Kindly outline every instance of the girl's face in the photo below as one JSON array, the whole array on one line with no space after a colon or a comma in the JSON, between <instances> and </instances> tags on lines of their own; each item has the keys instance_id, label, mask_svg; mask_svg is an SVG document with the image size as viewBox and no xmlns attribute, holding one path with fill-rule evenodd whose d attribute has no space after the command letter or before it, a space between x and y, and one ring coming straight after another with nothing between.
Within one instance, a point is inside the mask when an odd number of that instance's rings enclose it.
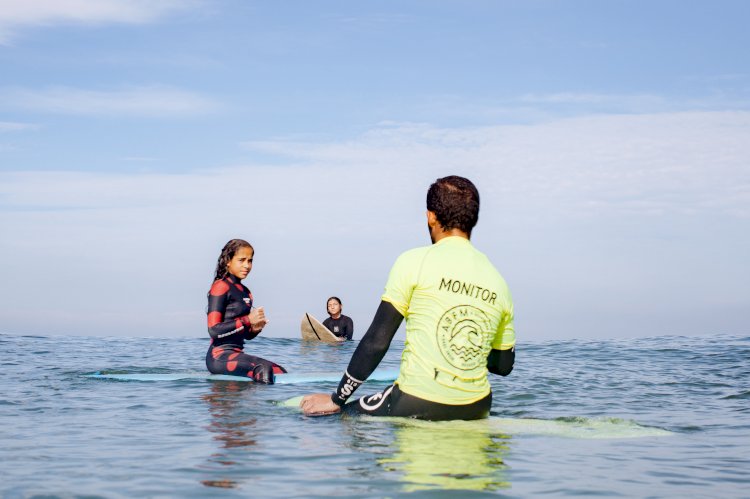
<instances>
[{"instance_id":1,"label":"girl's face","mask_svg":"<svg viewBox=\"0 0 750 499\"><path fill-rule=\"evenodd\" d=\"M254 253L252 249L248 247L241 247L236 252L234 256L227 265L227 269L229 273L241 280L247 277L252 268L253 256Z\"/></svg>"},{"instance_id":2,"label":"girl's face","mask_svg":"<svg viewBox=\"0 0 750 499\"><path fill-rule=\"evenodd\" d=\"M329 300L327 304L327 307L329 315L334 316L340 313L341 311L341 305L335 300Z\"/></svg>"}]
</instances>

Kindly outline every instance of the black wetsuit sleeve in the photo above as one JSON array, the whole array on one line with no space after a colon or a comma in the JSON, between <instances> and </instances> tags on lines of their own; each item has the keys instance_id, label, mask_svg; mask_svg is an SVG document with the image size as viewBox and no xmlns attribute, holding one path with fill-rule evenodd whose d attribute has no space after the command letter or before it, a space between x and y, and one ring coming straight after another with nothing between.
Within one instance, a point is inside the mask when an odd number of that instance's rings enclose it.
<instances>
[{"instance_id":1,"label":"black wetsuit sleeve","mask_svg":"<svg viewBox=\"0 0 750 499\"><path fill-rule=\"evenodd\" d=\"M487 367L490 373L506 376L511 373L514 365L515 355L515 348L505 350L500 350L492 349L487 360Z\"/></svg>"},{"instance_id":2,"label":"black wetsuit sleeve","mask_svg":"<svg viewBox=\"0 0 750 499\"><path fill-rule=\"evenodd\" d=\"M403 320L403 316L389 302L381 301L370 326L357 347L351 359L346 372L342 378L336 391L332 396L332 400L339 405L343 405L352 393L371 375L386 353L395 334Z\"/></svg>"},{"instance_id":3,"label":"black wetsuit sleeve","mask_svg":"<svg viewBox=\"0 0 750 499\"><path fill-rule=\"evenodd\" d=\"M346 323L345 336L346 340L352 340L353 338L353 323L352 319L347 317Z\"/></svg>"}]
</instances>

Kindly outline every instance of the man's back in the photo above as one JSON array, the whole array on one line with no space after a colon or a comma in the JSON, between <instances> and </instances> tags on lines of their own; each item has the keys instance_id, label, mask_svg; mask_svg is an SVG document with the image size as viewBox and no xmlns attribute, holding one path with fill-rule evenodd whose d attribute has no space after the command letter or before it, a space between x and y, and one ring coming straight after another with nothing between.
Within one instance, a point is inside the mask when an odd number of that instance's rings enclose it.
<instances>
[{"instance_id":1,"label":"man's back","mask_svg":"<svg viewBox=\"0 0 750 499\"><path fill-rule=\"evenodd\" d=\"M406 393L428 400L445 404L469 404L488 395L490 388L487 378L487 356L491 349L511 349L515 342L512 301L506 282L485 255L475 249L468 239L460 237L447 237L430 246L410 250L400 256L392 269L382 299L392 304L406 319L406 340L398 381L399 388Z\"/></svg>"}]
</instances>

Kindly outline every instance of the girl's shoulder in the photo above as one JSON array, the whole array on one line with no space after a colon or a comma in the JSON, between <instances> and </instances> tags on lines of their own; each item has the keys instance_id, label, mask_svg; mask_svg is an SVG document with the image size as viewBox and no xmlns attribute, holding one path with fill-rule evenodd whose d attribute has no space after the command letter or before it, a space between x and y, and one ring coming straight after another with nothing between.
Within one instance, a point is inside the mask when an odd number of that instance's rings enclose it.
<instances>
[{"instance_id":1,"label":"girl's shoulder","mask_svg":"<svg viewBox=\"0 0 750 499\"><path fill-rule=\"evenodd\" d=\"M228 283L223 279L219 280L215 280L210 289L210 294L216 296L222 295L227 293L230 288Z\"/></svg>"}]
</instances>

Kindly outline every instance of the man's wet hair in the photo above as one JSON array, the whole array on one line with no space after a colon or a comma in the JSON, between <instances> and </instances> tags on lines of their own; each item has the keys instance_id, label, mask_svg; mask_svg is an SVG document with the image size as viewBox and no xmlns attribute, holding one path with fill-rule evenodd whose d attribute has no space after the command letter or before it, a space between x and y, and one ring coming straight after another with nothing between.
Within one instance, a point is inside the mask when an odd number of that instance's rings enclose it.
<instances>
[{"instance_id":1,"label":"man's wet hair","mask_svg":"<svg viewBox=\"0 0 750 499\"><path fill-rule=\"evenodd\" d=\"M480 201L479 194L474 184L466 178L458 176L447 176L436 180L430 187L427 194L427 209L435 214L438 221L445 230L458 229L469 234L478 221Z\"/></svg>"}]
</instances>

